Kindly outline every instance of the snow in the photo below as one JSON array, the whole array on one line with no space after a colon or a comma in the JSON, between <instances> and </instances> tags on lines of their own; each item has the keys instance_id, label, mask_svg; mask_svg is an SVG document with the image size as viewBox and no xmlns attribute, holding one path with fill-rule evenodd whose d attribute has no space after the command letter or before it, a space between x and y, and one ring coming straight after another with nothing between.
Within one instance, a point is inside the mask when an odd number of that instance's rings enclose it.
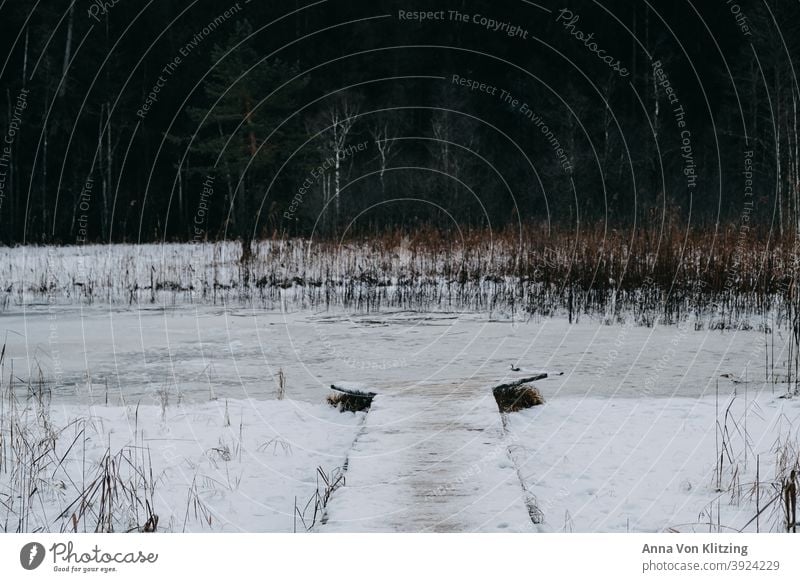
<instances>
[{"instance_id":1,"label":"snow","mask_svg":"<svg viewBox=\"0 0 800 582\"><path fill-rule=\"evenodd\" d=\"M328 519L321 532L421 532L532 531L518 476L509 458L500 416L489 391L461 386L429 386L400 391L390 396L380 395L375 398L364 428L351 452L345 485L337 491L328 508Z\"/></svg>"},{"instance_id":2,"label":"snow","mask_svg":"<svg viewBox=\"0 0 800 582\"><path fill-rule=\"evenodd\" d=\"M316 494L342 475L313 528L318 531L682 531L780 529L781 517L774 503L754 522L757 466L761 508L778 494L785 470L797 459L798 400L779 398L788 387L764 382L773 371L767 362L785 363L789 334L751 330L712 330L689 317L677 325L643 327L584 316L573 325L558 316L520 320L489 311L388 309L348 310L319 302L320 288L290 282L300 263L307 281L323 276L328 259L307 258L302 244L262 243L277 261L250 276L289 282L269 289L258 301L239 301L237 283L242 279L236 244L3 249L0 331L5 349L2 373L3 403L14 394L22 410L0 410L0 529L70 529L71 504L99 469L105 453L127 452L139 467L153 467L152 493L135 472L128 475L153 503L161 531L290 531L310 524ZM31 506L19 507L22 472L8 464L12 419L32 443L56 442ZM562 371L534 383L546 399L543 406L501 417L490 390L540 370ZM332 384L377 393L369 413L341 413L324 403ZM363 249L346 248L337 267L359 270ZM139 514L117 513L117 530L143 524ZM391 270L412 269L415 255L401 252ZM49 408L36 404L28 385L49 395ZM379 292L385 298L394 293L390 280ZM277 400L283 378L286 400ZM305 514L296 519L295 502ZM714 469L722 454L722 472Z\"/></svg>"},{"instance_id":3,"label":"snow","mask_svg":"<svg viewBox=\"0 0 800 582\"><path fill-rule=\"evenodd\" d=\"M376 396L370 413L339 413L329 406L288 400L219 400L201 403L166 402L164 407L145 404L121 406L62 404L55 396L46 416L59 435L47 469L43 471L26 529L71 530L69 517L59 518L98 471L105 451L133 450L154 476L154 512L159 515L161 531L302 531L304 525L292 516L297 503L310 525L313 506L306 505L318 489L317 466L330 476L342 471L346 483L334 491L317 532L435 531L732 531L756 531L755 475L758 467L762 508L780 491L781 469L797 461L798 400L781 398L782 391L755 384L728 386L719 396L642 398L548 395L545 405L506 415L505 426L487 387L469 385L423 385ZM0 470L1 523L13 531L21 508L14 501L14 471ZM774 502L759 518L760 531L780 531L783 521L780 505ZM36 428L42 421L35 399L20 402L19 425ZM717 478L718 438L725 442L725 460ZM143 523L123 513L116 530ZM531 523L528 501L545 519ZM7 423L3 430L6 447L9 435Z\"/></svg>"},{"instance_id":4,"label":"snow","mask_svg":"<svg viewBox=\"0 0 800 582\"><path fill-rule=\"evenodd\" d=\"M338 381L331 384L331 389L353 395L366 396L373 396L376 394L371 391L369 386L363 383L353 382Z\"/></svg>"},{"instance_id":5,"label":"snow","mask_svg":"<svg viewBox=\"0 0 800 582\"><path fill-rule=\"evenodd\" d=\"M60 432L54 451L46 457L47 467L41 471L38 490L29 509L27 530L61 531L73 529L70 517L76 510L72 507L64 518L59 517L100 471L101 460L108 449L113 455L122 450L131 452L138 468L153 476L153 512L159 516L159 531L186 532L212 531L279 532L305 531L294 515L295 499L301 510L317 491L317 466L327 473L341 465L363 419L363 413L342 414L325 405L315 405L287 400L208 401L202 404L169 403L163 410L160 406L81 406L52 403L48 414L53 427L66 428ZM18 517L25 514L14 494L14 473L0 463L0 526L15 532ZM141 514L138 520L128 515L128 505L121 502L113 530L122 532L145 522ZM40 423L38 406L31 400L19 414L20 423L33 431ZM123 478L134 480L136 473L122 462ZM140 487L137 494L144 500L147 487ZM90 532L95 524L91 515L86 521ZM77 531L84 531L85 524L81 521ZM7 448L9 432L3 431ZM64 463L56 463L64 455Z\"/></svg>"},{"instance_id":6,"label":"snow","mask_svg":"<svg viewBox=\"0 0 800 582\"><path fill-rule=\"evenodd\" d=\"M789 455L788 465L798 462L796 445L800 402L776 397L767 386L757 395L752 385L748 394L741 385L735 393L729 389L717 397L636 399L630 398L551 398L545 405L509 415L509 431L518 440L512 454L530 491L534 494L546 519L542 531L608 532L711 531L756 531L755 482L758 463L761 508L780 491L781 476L777 474L782 453ZM769 507L760 517L760 531L781 531L784 521L779 502ZM719 486L715 469L723 437L717 434L717 418L720 432L727 428L726 444L732 458L725 453Z\"/></svg>"},{"instance_id":7,"label":"snow","mask_svg":"<svg viewBox=\"0 0 800 582\"><path fill-rule=\"evenodd\" d=\"M378 394L369 413L339 413L329 406L288 400L219 400L201 403L166 402L164 407L144 404L122 406L59 404L55 396L46 412L50 434L57 434L56 444L36 482L37 492L27 514L26 531L71 529L71 510L59 518L98 472L106 451L132 450L139 467L153 475L153 512L159 515L159 531L220 531L287 532L311 526L315 493L323 490L317 466L328 476L344 474L343 486L337 487L313 528L322 532L447 531L496 532L557 531L581 532L670 531L781 531L783 516L778 503L768 504L779 491L785 468L798 460L797 436L800 402L758 384L727 386L718 396L634 398L548 395L545 405L506 415L504 423L486 385L470 384L424 385ZM22 510L15 495L15 472L0 463L0 522L13 532ZM42 425L42 409L32 397L19 405L17 430L35 436ZM144 519L119 510L115 532L142 525ZM756 525L755 482L758 467L761 508L767 506ZM7 459L9 407L5 402L4 446ZM719 479L715 470L724 441L725 454ZM297 504L306 523L292 514Z\"/></svg>"}]
</instances>

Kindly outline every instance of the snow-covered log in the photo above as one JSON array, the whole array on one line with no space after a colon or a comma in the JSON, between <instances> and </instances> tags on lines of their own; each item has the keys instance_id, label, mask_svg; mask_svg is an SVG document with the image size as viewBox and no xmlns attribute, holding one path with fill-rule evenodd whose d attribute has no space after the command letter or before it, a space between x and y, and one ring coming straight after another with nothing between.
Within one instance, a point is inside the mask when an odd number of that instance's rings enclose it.
<instances>
[{"instance_id":1,"label":"snow-covered log","mask_svg":"<svg viewBox=\"0 0 800 582\"><path fill-rule=\"evenodd\" d=\"M342 382L338 382L331 385L330 388L335 391L356 397L373 398L378 394L369 390L366 385L357 383Z\"/></svg>"},{"instance_id":2,"label":"snow-covered log","mask_svg":"<svg viewBox=\"0 0 800 582\"><path fill-rule=\"evenodd\" d=\"M541 372L535 375L528 376L515 380L505 383L496 385L491 389L496 390L500 390L513 388L518 387L524 384L543 379L548 378L548 373L544 372Z\"/></svg>"}]
</instances>

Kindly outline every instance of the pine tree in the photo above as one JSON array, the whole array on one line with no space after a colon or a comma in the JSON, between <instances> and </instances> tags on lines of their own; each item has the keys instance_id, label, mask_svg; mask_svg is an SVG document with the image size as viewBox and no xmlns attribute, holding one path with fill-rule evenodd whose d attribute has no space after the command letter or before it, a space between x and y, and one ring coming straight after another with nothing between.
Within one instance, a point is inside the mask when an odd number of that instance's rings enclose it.
<instances>
[{"instance_id":1,"label":"pine tree","mask_svg":"<svg viewBox=\"0 0 800 582\"><path fill-rule=\"evenodd\" d=\"M261 206L265 188L272 174L280 167L281 156L292 151L300 135L297 121L290 117L296 108L297 95L307 84L307 78L294 79L299 74L299 66L278 59L262 60L253 45L252 29L247 20L237 23L236 29L223 45L215 45L212 51L213 68L205 85L206 107L189 109L189 114L198 126L198 133L192 146L193 172L213 176L218 184L223 184L227 192L224 227L228 234L235 233L242 239L243 261L250 258L252 240L258 227L256 214Z\"/></svg>"}]
</instances>

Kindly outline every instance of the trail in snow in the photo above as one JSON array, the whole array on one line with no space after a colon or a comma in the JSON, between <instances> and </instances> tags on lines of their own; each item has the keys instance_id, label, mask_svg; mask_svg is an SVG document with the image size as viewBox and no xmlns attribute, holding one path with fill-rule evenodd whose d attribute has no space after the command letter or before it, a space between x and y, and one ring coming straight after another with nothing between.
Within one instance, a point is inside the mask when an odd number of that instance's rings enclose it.
<instances>
[{"instance_id":1,"label":"trail in snow","mask_svg":"<svg viewBox=\"0 0 800 582\"><path fill-rule=\"evenodd\" d=\"M411 389L377 396L367 417L365 429L351 451L345 485L335 492L328 507L326 523L319 530L326 532L422 532L533 531L519 479L509 456L500 416L490 390L482 385L419 385Z\"/></svg>"}]
</instances>

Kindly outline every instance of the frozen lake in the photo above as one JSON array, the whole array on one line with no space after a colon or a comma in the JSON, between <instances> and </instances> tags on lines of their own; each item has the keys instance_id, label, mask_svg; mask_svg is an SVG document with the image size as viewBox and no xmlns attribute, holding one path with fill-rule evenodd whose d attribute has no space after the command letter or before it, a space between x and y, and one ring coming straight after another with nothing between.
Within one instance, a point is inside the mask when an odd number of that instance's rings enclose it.
<instances>
[{"instance_id":1,"label":"frozen lake","mask_svg":"<svg viewBox=\"0 0 800 582\"><path fill-rule=\"evenodd\" d=\"M517 322L470 313L387 312L355 315L339 312L285 312L205 306L132 309L44 305L4 313L0 319L5 346L4 377L14 376L19 399L6 399L6 410L33 433L50 429L50 419L65 428L50 454L57 459L80 442L56 475L47 475L36 511L26 513L12 503L6 518L22 531L68 527L56 519L81 492L63 489L87 468L97 472L110 445L121 456L144 449L158 484L153 502L161 519L160 531L290 531L307 526L319 531L705 531L714 526L753 531L753 508L746 491L759 468L764 494L786 477L777 445L795 438L799 401L779 398L787 386L764 383L766 354L781 362L784 336L779 332L696 330L693 321L667 326L608 325L585 317L575 325L560 317ZM564 373L535 383L545 397L545 406L501 417L489 387L524 374L527 367ZM369 414L341 414L324 403L331 382L365 383L379 393ZM319 493L320 472L346 475L346 482L333 493L323 521L305 523L315 511L306 504ZM27 381L41 378L53 392L45 415L37 398L24 398ZM734 458L717 470L717 426L724 421ZM18 498L19 482L0 482L0 494L7 503ZM779 510L771 508L760 528L774 531L782 528ZM286 377L286 400L277 400L279 369ZM138 515L116 527L141 527L145 516ZM718 489L731 499L720 508ZM95 528L88 517L80 527Z\"/></svg>"},{"instance_id":2,"label":"frozen lake","mask_svg":"<svg viewBox=\"0 0 800 582\"><path fill-rule=\"evenodd\" d=\"M303 311L290 313L242 308L199 306L124 309L37 306L0 315L0 331L6 346L6 371L13 365L14 376L22 381L39 378L39 371L63 402L108 401L114 403L144 401L167 389L171 397L200 402L213 397L270 399L276 394L278 369L284 371L288 398L320 403L332 381L365 382L379 391L424 390L426 385L468 387L494 384L512 374L510 365L563 371L564 375L547 381L541 386L546 396L694 396L713 393L721 374L731 374L759 382L765 378L765 349L779 362L785 336L779 332L773 337L757 331L695 331L693 323L648 328L622 324L608 325L585 318L575 325L556 317L525 322L499 321L480 314L397 312L353 315L344 313Z\"/></svg>"}]
</instances>

